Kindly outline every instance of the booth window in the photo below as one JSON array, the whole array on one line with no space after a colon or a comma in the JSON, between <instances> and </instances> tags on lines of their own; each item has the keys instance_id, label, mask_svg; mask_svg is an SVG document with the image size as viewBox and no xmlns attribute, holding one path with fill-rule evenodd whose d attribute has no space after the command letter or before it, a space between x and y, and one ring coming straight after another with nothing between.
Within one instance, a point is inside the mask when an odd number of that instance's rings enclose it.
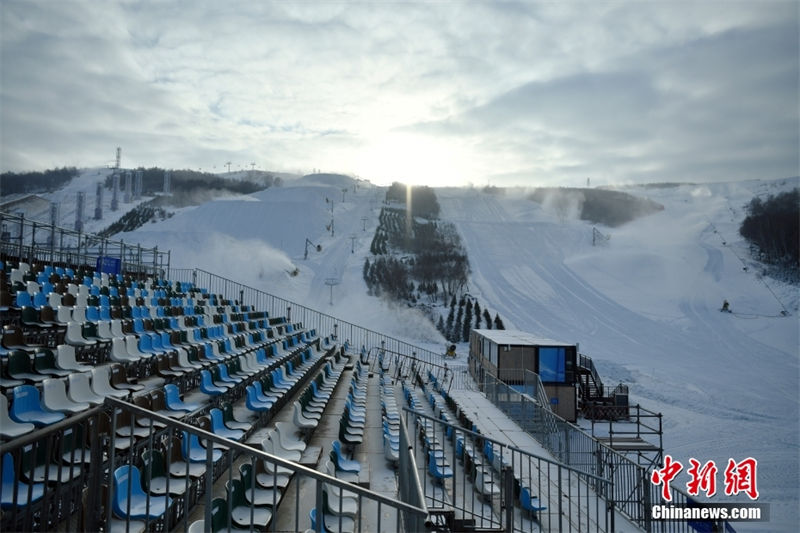
<instances>
[{"instance_id":1,"label":"booth window","mask_svg":"<svg viewBox=\"0 0 800 533\"><path fill-rule=\"evenodd\" d=\"M566 349L563 347L539 347L539 374L540 378L543 383L564 383L566 380L565 366L566 354Z\"/></svg>"}]
</instances>

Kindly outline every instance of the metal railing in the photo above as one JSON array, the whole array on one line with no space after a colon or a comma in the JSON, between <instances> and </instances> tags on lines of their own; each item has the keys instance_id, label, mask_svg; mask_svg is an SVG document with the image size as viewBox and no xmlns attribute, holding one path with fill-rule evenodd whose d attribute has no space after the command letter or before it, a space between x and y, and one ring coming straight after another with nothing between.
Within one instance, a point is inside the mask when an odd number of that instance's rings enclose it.
<instances>
[{"instance_id":1,"label":"metal railing","mask_svg":"<svg viewBox=\"0 0 800 533\"><path fill-rule=\"evenodd\" d=\"M97 453L102 451L100 447L93 444L98 442L98 419L104 408L98 406L31 433L0 444L0 477L3 481L3 510L0 514L0 531L87 531L86 522L91 510L86 501L86 487L91 479L102 475L101 460L97 460Z\"/></svg>"},{"instance_id":2,"label":"metal railing","mask_svg":"<svg viewBox=\"0 0 800 533\"><path fill-rule=\"evenodd\" d=\"M398 456L398 493L400 500L421 509L425 510L424 518L421 514L402 513L405 531L424 531L430 528L429 513L425 499L425 495L420 480L412 445L414 441L409 438L406 425L399 423L399 430L400 434Z\"/></svg>"},{"instance_id":3,"label":"metal railing","mask_svg":"<svg viewBox=\"0 0 800 533\"><path fill-rule=\"evenodd\" d=\"M240 304L249 305L260 311L267 311L271 317L285 316L288 322L300 322L308 328L323 332L331 332L340 343L347 342L358 351L363 347L370 348L380 346L388 352L401 354L424 363L435 364L441 359L439 354L401 340L347 321L300 304L201 269L171 269L167 272L168 278L173 281L190 282L215 294L223 294L227 299L239 301Z\"/></svg>"},{"instance_id":4,"label":"metal railing","mask_svg":"<svg viewBox=\"0 0 800 533\"><path fill-rule=\"evenodd\" d=\"M85 266L95 268L98 257L117 258L121 264L121 271L125 273L161 277L169 270L170 252L159 251L157 247L148 248L102 237L95 234L67 229L27 218L21 214L14 214L0 211L0 253L5 256L29 263L72 266Z\"/></svg>"},{"instance_id":5,"label":"metal railing","mask_svg":"<svg viewBox=\"0 0 800 533\"><path fill-rule=\"evenodd\" d=\"M498 374L499 379L532 398L544 408L548 410L552 410L548 396L543 384L538 374L528 369L522 368L500 368Z\"/></svg>"},{"instance_id":6,"label":"metal railing","mask_svg":"<svg viewBox=\"0 0 800 533\"><path fill-rule=\"evenodd\" d=\"M215 486L215 481L229 484L240 476L233 474L237 467L248 463L254 473L260 460L277 485L277 478L283 473L291 476L293 486L288 486L280 497L276 492L271 521L266 526L266 531L292 530L303 531L310 527L309 513L313 509L317 510L316 531L323 531L323 485L334 487L357 498L358 504L355 519L357 524L377 524L377 529L384 531L410 531L399 520L394 524L380 523L389 508L409 524L425 523L428 517L426 509L391 498L240 443L220 437L191 425L166 417L120 400L108 398L106 403L113 408L112 427L116 427L116 422L122 412L130 414L132 425L139 419L148 421L149 436L135 446L136 453L117 454L115 446L116 437L112 431L108 447L109 473L122 466L137 466L137 456L148 450L164 448L168 457L171 452L169 448L180 434L196 435L204 444L207 452L205 461L201 463L205 469L197 495L197 503L204 504L205 531L212 522L212 502L215 497L227 498L225 489ZM181 500L173 498L175 507L159 520L165 521L164 530L187 531L190 525L189 518L192 494ZM339 531L346 522L335 519L326 521L326 527ZM251 486L243 489L253 491L256 487L255 474L251 479ZM109 493L105 508L110 509L113 495ZM213 455L214 450L221 450L221 456L215 459ZM264 530L264 527L251 526L251 530ZM104 513L103 517L109 521L111 513ZM228 514L228 526L235 527ZM165 425L162 429L155 428L157 423ZM148 500L147 505L155 505L155 496L152 503ZM187 481L189 472L187 463Z\"/></svg>"},{"instance_id":7,"label":"metal railing","mask_svg":"<svg viewBox=\"0 0 800 533\"><path fill-rule=\"evenodd\" d=\"M653 506L663 504L657 491L653 489L650 470L627 456L603 444L586 432L560 417L554 412L539 408L538 402L487 373L484 377L482 389L489 400L534 438L558 460L582 472L610 480L609 493L603 495L613 507L638 526L647 531L687 533L694 530L686 522L673 520L657 521L650 520ZM673 502L677 505L686 504L691 498L681 489L672 485Z\"/></svg>"},{"instance_id":8,"label":"metal railing","mask_svg":"<svg viewBox=\"0 0 800 533\"><path fill-rule=\"evenodd\" d=\"M606 479L531 453L503 442L404 406L406 425L419 435L423 426L434 427L434 436L442 447L449 462L453 463L454 475L443 485L434 484L431 476L426 473L422 480L431 513L436 509L452 509L456 517L473 522L477 529L512 532L555 531L613 531L613 511L602 495L611 493L610 481ZM523 488L545 508L534 514L522 508L520 500ZM477 483L476 471L480 468L478 461L482 461L489 476L483 480L487 487L497 487L487 495ZM474 449L477 459L470 456L467 447ZM456 468L454 461L462 462L463 466Z\"/></svg>"}]
</instances>

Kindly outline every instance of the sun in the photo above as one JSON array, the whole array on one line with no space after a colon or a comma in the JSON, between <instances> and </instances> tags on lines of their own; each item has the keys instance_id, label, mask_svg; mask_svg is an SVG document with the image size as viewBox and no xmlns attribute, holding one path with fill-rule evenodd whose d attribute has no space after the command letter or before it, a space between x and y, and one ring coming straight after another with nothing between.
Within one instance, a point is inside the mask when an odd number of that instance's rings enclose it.
<instances>
[{"instance_id":1,"label":"sun","mask_svg":"<svg viewBox=\"0 0 800 533\"><path fill-rule=\"evenodd\" d=\"M456 145L436 137L407 133L397 133L393 132L381 136L366 146L357 156L357 173L380 184L388 184L395 181L413 185L427 185L435 187L464 185L469 180L466 154Z\"/></svg>"}]
</instances>

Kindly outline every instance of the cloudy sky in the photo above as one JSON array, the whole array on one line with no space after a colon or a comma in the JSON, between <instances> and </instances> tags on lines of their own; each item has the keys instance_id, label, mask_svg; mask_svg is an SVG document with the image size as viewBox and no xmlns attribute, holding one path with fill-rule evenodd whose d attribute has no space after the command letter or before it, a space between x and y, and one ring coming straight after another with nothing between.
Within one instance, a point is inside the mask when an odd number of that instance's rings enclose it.
<instances>
[{"instance_id":1,"label":"cloudy sky","mask_svg":"<svg viewBox=\"0 0 800 533\"><path fill-rule=\"evenodd\" d=\"M798 3L773 1L663 2L395 2L109 1L2 1L2 53L0 87L0 170L31 170L64 166L100 166L112 163L117 145L122 147L123 167L154 166L224 171L229 160L232 169L251 168L308 173L313 169L354 174L380 184L394 180L431 184L552 184L573 185L656 181L704 181L795 176L798 171Z\"/></svg>"}]
</instances>

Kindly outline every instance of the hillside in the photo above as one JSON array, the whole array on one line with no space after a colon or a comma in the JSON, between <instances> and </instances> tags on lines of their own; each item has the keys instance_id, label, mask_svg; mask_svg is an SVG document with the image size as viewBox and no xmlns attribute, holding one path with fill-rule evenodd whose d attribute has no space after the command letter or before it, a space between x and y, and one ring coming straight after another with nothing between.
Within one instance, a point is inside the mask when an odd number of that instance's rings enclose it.
<instances>
[{"instance_id":1,"label":"hillside","mask_svg":"<svg viewBox=\"0 0 800 533\"><path fill-rule=\"evenodd\" d=\"M436 189L442 219L455 225L468 252L472 273L467 291L499 312L508 327L579 344L582 352L593 357L607 382L624 381L631 386L632 401L664 414L666 452L685 463L691 457L720 464L752 456L759 461L758 482L763 501L769 503L772 520L763 531L794 531L798 520L798 345L798 288L762 277L737 229L754 194L763 197L798 186L798 179L659 187L629 187L623 191L663 205L663 210L603 232L611 238L602 246L592 246L592 224L535 201L517 190ZM172 266L202 268L443 353L446 341L420 312L369 296L361 271L376 229L385 191L362 181L337 176L287 181L285 186L176 209L170 218L118 235L126 241L172 250ZM104 177L103 171L84 172L55 196L69 198L83 185L93 209L93 184ZM108 211L105 220L86 223L97 230L113 221ZM717 312L724 298L730 301L733 315ZM306 238L322 249L309 248L308 260L303 259ZM333 306L327 278L341 280L333 290ZM736 530L759 530L760 523ZM458 349L462 361L467 350L462 344Z\"/></svg>"}]
</instances>

